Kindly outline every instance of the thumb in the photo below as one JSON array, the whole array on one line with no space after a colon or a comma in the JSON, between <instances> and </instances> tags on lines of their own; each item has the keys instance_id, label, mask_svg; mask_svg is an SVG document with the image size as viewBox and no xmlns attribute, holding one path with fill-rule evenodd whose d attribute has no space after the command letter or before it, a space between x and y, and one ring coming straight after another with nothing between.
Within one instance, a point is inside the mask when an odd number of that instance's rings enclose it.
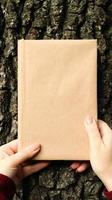
<instances>
[{"instance_id":1,"label":"thumb","mask_svg":"<svg viewBox=\"0 0 112 200\"><path fill-rule=\"evenodd\" d=\"M34 157L34 155L35 155L40 151L40 147L42 146L36 144L32 144L34 145L31 145L27 147L23 150L17 153L12 155L10 158L11 164L12 162L13 168L15 166L16 168L16 166L21 164L30 159Z\"/></svg>"},{"instance_id":2,"label":"thumb","mask_svg":"<svg viewBox=\"0 0 112 200\"><path fill-rule=\"evenodd\" d=\"M85 124L84 122L86 130L86 131L88 135L89 143L91 149L93 149L98 148L101 142L101 136L97 125L96 121L93 117L88 115L85 120Z\"/></svg>"}]
</instances>

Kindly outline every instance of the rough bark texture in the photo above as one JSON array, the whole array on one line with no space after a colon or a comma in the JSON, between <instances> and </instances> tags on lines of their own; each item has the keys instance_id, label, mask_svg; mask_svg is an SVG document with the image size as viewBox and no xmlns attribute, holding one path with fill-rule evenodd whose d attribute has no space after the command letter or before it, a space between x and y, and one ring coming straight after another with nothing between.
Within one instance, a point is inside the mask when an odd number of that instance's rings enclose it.
<instances>
[{"instance_id":1,"label":"rough bark texture","mask_svg":"<svg viewBox=\"0 0 112 200\"><path fill-rule=\"evenodd\" d=\"M30 39L71 39L98 38L98 110L99 118L105 120L112 128L112 25L112 1L110 0L0 0L0 145L10 141L17 137L17 40L21 38ZM102 194L103 185L90 168L82 174L77 174L68 168L68 162L57 162L59 161L53 163L50 167L24 180L14 198L16 200L56 200L92 200L105 199Z\"/></svg>"}]
</instances>

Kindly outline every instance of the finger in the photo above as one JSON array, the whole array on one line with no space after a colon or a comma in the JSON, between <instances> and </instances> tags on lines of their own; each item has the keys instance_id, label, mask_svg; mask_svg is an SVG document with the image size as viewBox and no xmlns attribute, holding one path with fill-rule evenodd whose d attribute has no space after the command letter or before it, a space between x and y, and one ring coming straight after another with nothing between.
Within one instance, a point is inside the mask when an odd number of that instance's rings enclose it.
<instances>
[{"instance_id":1,"label":"finger","mask_svg":"<svg viewBox=\"0 0 112 200\"><path fill-rule=\"evenodd\" d=\"M75 169L81 165L81 162L79 160L77 163L77 161L73 163L69 166L73 169Z\"/></svg>"},{"instance_id":2,"label":"finger","mask_svg":"<svg viewBox=\"0 0 112 200\"><path fill-rule=\"evenodd\" d=\"M9 156L10 155L5 152L1 150L0 151L0 159L8 158Z\"/></svg>"},{"instance_id":3,"label":"finger","mask_svg":"<svg viewBox=\"0 0 112 200\"><path fill-rule=\"evenodd\" d=\"M38 163L33 165L26 166L23 168L23 172L25 178L26 177L32 174L41 170L46 167L51 163L49 162L40 162L42 163Z\"/></svg>"},{"instance_id":4,"label":"finger","mask_svg":"<svg viewBox=\"0 0 112 200\"><path fill-rule=\"evenodd\" d=\"M76 172L82 172L86 170L90 165L90 163L82 163L76 170Z\"/></svg>"},{"instance_id":5,"label":"finger","mask_svg":"<svg viewBox=\"0 0 112 200\"><path fill-rule=\"evenodd\" d=\"M102 137L102 139L104 143L105 144L109 142L110 143L112 143L112 132L111 128L107 125L107 123L101 120L98 120L98 126L100 133Z\"/></svg>"},{"instance_id":6,"label":"finger","mask_svg":"<svg viewBox=\"0 0 112 200\"><path fill-rule=\"evenodd\" d=\"M32 145L31 145L27 147L23 150L17 153L12 155L10 158L13 165L14 166L18 166L16 165L22 164L26 161L32 158L38 153L39 153L40 149L40 145L34 144Z\"/></svg>"},{"instance_id":7,"label":"finger","mask_svg":"<svg viewBox=\"0 0 112 200\"><path fill-rule=\"evenodd\" d=\"M84 122L86 130L86 132L87 132L90 146L91 150L92 149L98 148L101 143L101 136L96 122L94 118L88 115L85 120L85 124Z\"/></svg>"},{"instance_id":8,"label":"finger","mask_svg":"<svg viewBox=\"0 0 112 200\"><path fill-rule=\"evenodd\" d=\"M98 120L98 127L102 134L102 136L105 135L103 136L108 135L106 136L111 135L112 135L112 130L107 124L107 123L102 120Z\"/></svg>"},{"instance_id":9,"label":"finger","mask_svg":"<svg viewBox=\"0 0 112 200\"><path fill-rule=\"evenodd\" d=\"M1 146L0 149L10 155L11 155L17 152L18 146L18 139L16 139L8 143Z\"/></svg>"}]
</instances>

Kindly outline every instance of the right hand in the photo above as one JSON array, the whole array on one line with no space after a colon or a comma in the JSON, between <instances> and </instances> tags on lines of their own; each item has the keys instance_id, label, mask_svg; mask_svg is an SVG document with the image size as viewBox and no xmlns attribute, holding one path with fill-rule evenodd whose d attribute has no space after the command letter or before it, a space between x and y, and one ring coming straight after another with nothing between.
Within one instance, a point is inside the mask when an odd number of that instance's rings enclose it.
<instances>
[{"instance_id":1,"label":"right hand","mask_svg":"<svg viewBox=\"0 0 112 200\"><path fill-rule=\"evenodd\" d=\"M86 131L88 135L90 152L90 162L93 169L96 174L101 180L104 184L108 191L112 191L112 131L111 129L104 121L100 120L97 121L92 117L88 115L85 121L85 125Z\"/></svg>"}]
</instances>

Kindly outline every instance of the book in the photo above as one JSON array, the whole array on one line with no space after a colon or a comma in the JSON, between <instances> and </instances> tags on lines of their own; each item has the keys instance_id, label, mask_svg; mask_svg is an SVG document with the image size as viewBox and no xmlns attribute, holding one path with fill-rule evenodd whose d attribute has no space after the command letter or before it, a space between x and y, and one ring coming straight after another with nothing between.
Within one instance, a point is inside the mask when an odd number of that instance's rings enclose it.
<instances>
[{"instance_id":1,"label":"book","mask_svg":"<svg viewBox=\"0 0 112 200\"><path fill-rule=\"evenodd\" d=\"M18 41L18 137L19 143L18 150L20 151L29 145L35 143L41 144L41 150L39 154L34 157L34 160L89 160L89 143L87 134L84 125L84 119L88 113L97 119L97 39L81 39L73 40L69 39L65 40L28 40L22 39Z\"/></svg>"}]
</instances>

